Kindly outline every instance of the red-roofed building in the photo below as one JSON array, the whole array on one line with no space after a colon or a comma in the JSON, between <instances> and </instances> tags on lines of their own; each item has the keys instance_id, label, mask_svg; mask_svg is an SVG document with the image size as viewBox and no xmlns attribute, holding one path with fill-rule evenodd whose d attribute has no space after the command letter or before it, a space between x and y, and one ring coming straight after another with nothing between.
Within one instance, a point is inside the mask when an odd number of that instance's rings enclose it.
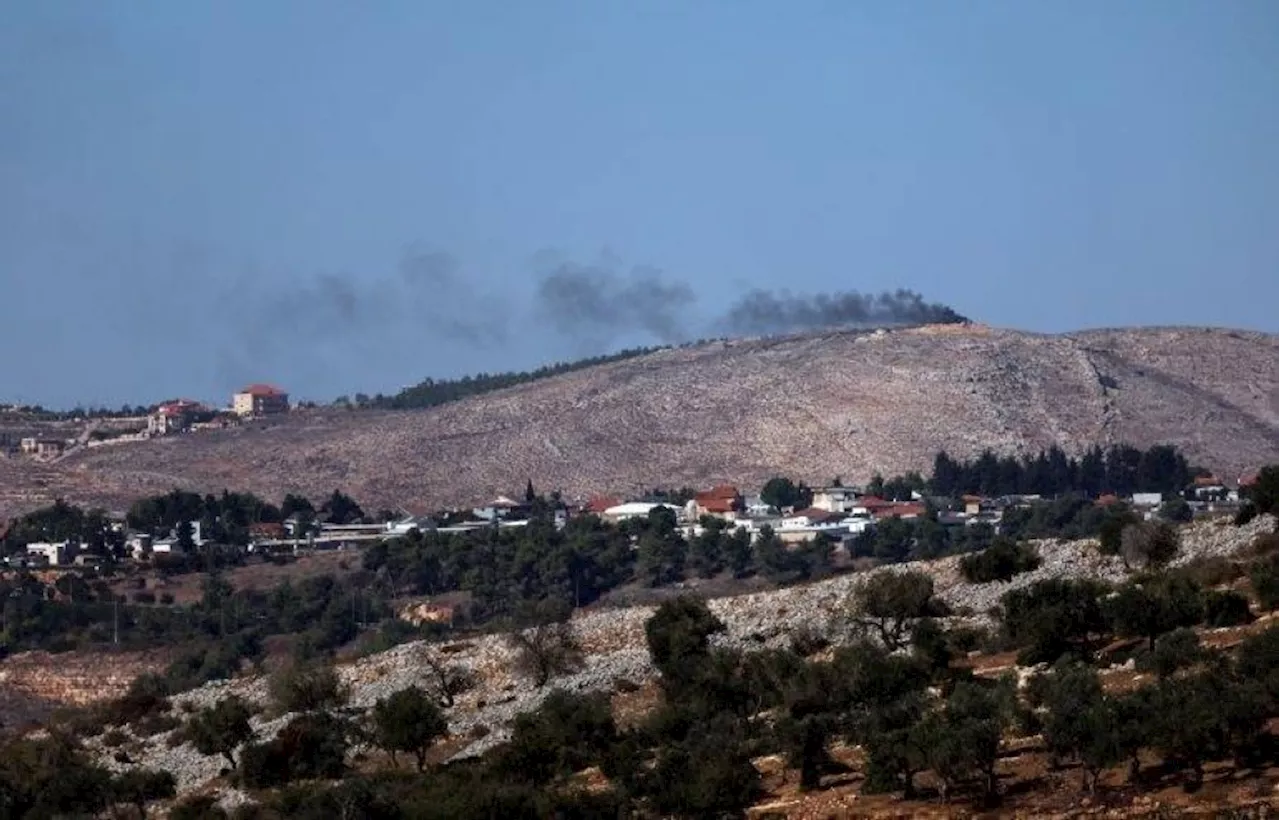
<instances>
[{"instance_id":1,"label":"red-roofed building","mask_svg":"<svg viewBox=\"0 0 1280 820\"><path fill-rule=\"evenodd\" d=\"M604 496L592 498L583 508L583 512L597 515L601 515L607 510L623 503L622 499L616 497Z\"/></svg>"},{"instance_id":2,"label":"red-roofed building","mask_svg":"<svg viewBox=\"0 0 1280 820\"><path fill-rule=\"evenodd\" d=\"M278 388L268 384L256 383L247 386L233 395L233 409L236 414L242 416L258 416L279 414L288 412L289 408L288 394Z\"/></svg>"},{"instance_id":3,"label":"red-roofed building","mask_svg":"<svg viewBox=\"0 0 1280 820\"><path fill-rule=\"evenodd\" d=\"M874 519L879 520L894 518L913 519L925 514L925 504L918 502L889 502L884 506L880 506L870 511Z\"/></svg>"},{"instance_id":4,"label":"red-roofed building","mask_svg":"<svg viewBox=\"0 0 1280 820\"><path fill-rule=\"evenodd\" d=\"M718 517L731 518L735 517L737 512L743 509L743 499L736 487L729 485L719 485L707 491L697 493L693 499L698 516L709 515Z\"/></svg>"},{"instance_id":5,"label":"red-roofed building","mask_svg":"<svg viewBox=\"0 0 1280 820\"><path fill-rule=\"evenodd\" d=\"M201 403L186 399L177 399L159 405L148 418L148 433L152 435L164 435L189 429L192 423L203 416L209 416L213 413Z\"/></svg>"}]
</instances>

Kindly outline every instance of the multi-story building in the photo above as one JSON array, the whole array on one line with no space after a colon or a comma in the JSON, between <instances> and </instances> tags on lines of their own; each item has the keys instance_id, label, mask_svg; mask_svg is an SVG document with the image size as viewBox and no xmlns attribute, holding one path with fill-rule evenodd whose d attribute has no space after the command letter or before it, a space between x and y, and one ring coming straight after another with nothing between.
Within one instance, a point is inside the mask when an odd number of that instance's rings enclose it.
<instances>
[{"instance_id":1,"label":"multi-story building","mask_svg":"<svg viewBox=\"0 0 1280 820\"><path fill-rule=\"evenodd\" d=\"M233 411L240 416L260 416L280 414L288 412L289 408L288 394L276 387L266 384L257 383L248 386L233 395Z\"/></svg>"}]
</instances>

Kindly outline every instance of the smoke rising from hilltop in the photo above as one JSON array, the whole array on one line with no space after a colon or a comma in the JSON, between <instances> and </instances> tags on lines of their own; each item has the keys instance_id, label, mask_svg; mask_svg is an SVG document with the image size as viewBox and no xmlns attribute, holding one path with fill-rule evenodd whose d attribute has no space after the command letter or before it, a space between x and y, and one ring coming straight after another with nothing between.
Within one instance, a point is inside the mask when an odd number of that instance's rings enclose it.
<instances>
[{"instance_id":1,"label":"smoke rising from hilltop","mask_svg":"<svg viewBox=\"0 0 1280 820\"><path fill-rule=\"evenodd\" d=\"M364 372L371 362L415 361L413 351L421 351L425 362L449 362L453 368L479 369L515 361L527 367L560 355L589 356L613 351L621 344L675 344L708 337L769 335L841 327L858 327L963 321L956 312L906 289L870 295L851 291L812 295L757 289L726 299L720 293L697 296L696 283L670 276L651 266L628 267L607 252L585 264L544 251L532 261L532 279L502 282L468 272L448 253L411 245L391 271L376 277L321 273L267 286L267 278L249 274L220 300L225 326L232 329L217 348L212 367L220 390L231 389L246 381L273 380L314 385L341 392L355 380L344 374ZM419 372L422 364L401 365Z\"/></svg>"},{"instance_id":2,"label":"smoke rising from hilltop","mask_svg":"<svg viewBox=\"0 0 1280 820\"><path fill-rule=\"evenodd\" d=\"M537 312L560 333L575 340L590 343L606 343L615 336L637 331L645 333L664 343L675 343L688 338L688 326L685 312L696 298L690 286L684 283L666 281L658 269L639 266L626 275L619 274L606 264L582 265L571 262L563 262L540 274L536 287Z\"/></svg>"},{"instance_id":3,"label":"smoke rising from hilltop","mask_svg":"<svg viewBox=\"0 0 1280 820\"><path fill-rule=\"evenodd\" d=\"M870 294L853 291L811 295L794 295L786 291L779 293L757 289L749 292L730 307L716 324L730 335L757 335L792 332L825 328L962 322L965 318L945 305L926 302L921 294L907 289Z\"/></svg>"},{"instance_id":4,"label":"smoke rising from hilltop","mask_svg":"<svg viewBox=\"0 0 1280 820\"><path fill-rule=\"evenodd\" d=\"M536 289L537 311L559 333L594 352L614 337L631 333L644 333L660 343L676 343L710 335L764 335L830 328L965 322L965 318L945 305L926 302L921 294L905 289L868 294L851 291L811 295L795 295L787 291L751 290L733 302L721 315L692 319L698 299L688 283L668 280L657 268L639 266L624 274L617 270L616 260L607 259L592 266L560 261L540 271Z\"/></svg>"}]
</instances>

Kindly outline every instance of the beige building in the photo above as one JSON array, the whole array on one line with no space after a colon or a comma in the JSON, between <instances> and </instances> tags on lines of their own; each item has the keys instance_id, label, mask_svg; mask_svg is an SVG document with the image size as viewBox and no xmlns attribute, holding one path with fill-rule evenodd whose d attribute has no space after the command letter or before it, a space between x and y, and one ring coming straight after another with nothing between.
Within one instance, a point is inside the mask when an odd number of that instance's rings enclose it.
<instances>
[{"instance_id":1,"label":"beige building","mask_svg":"<svg viewBox=\"0 0 1280 820\"><path fill-rule=\"evenodd\" d=\"M240 416L259 416L279 414L288 412L289 408L288 394L276 387L260 383L247 386L233 396L233 411Z\"/></svg>"}]
</instances>

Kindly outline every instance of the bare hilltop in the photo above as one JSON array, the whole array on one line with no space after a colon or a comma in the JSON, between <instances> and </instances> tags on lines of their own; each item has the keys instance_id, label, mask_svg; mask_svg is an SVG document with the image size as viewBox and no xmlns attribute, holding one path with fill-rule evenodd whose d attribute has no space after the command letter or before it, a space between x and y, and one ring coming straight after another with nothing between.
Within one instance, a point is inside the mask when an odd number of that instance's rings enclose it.
<instances>
[{"instance_id":1,"label":"bare hilltop","mask_svg":"<svg viewBox=\"0 0 1280 820\"><path fill-rule=\"evenodd\" d=\"M277 500L289 491L319 496L340 487L370 508L424 509L476 501L535 482L541 490L560 489L569 497L725 481L754 485L779 472L813 482L928 469L937 450L969 457L988 447L1000 453L1033 452L1056 444L1072 454L1098 443L1175 444L1193 461L1231 478L1277 458L1277 337L1272 334L1212 328L1131 328L1047 335L964 324L709 342L608 363L426 410L308 410L235 428L77 451L50 464L0 458L0 514L17 512L58 497L120 509L136 496L182 487L204 491L249 490Z\"/></svg>"}]
</instances>

